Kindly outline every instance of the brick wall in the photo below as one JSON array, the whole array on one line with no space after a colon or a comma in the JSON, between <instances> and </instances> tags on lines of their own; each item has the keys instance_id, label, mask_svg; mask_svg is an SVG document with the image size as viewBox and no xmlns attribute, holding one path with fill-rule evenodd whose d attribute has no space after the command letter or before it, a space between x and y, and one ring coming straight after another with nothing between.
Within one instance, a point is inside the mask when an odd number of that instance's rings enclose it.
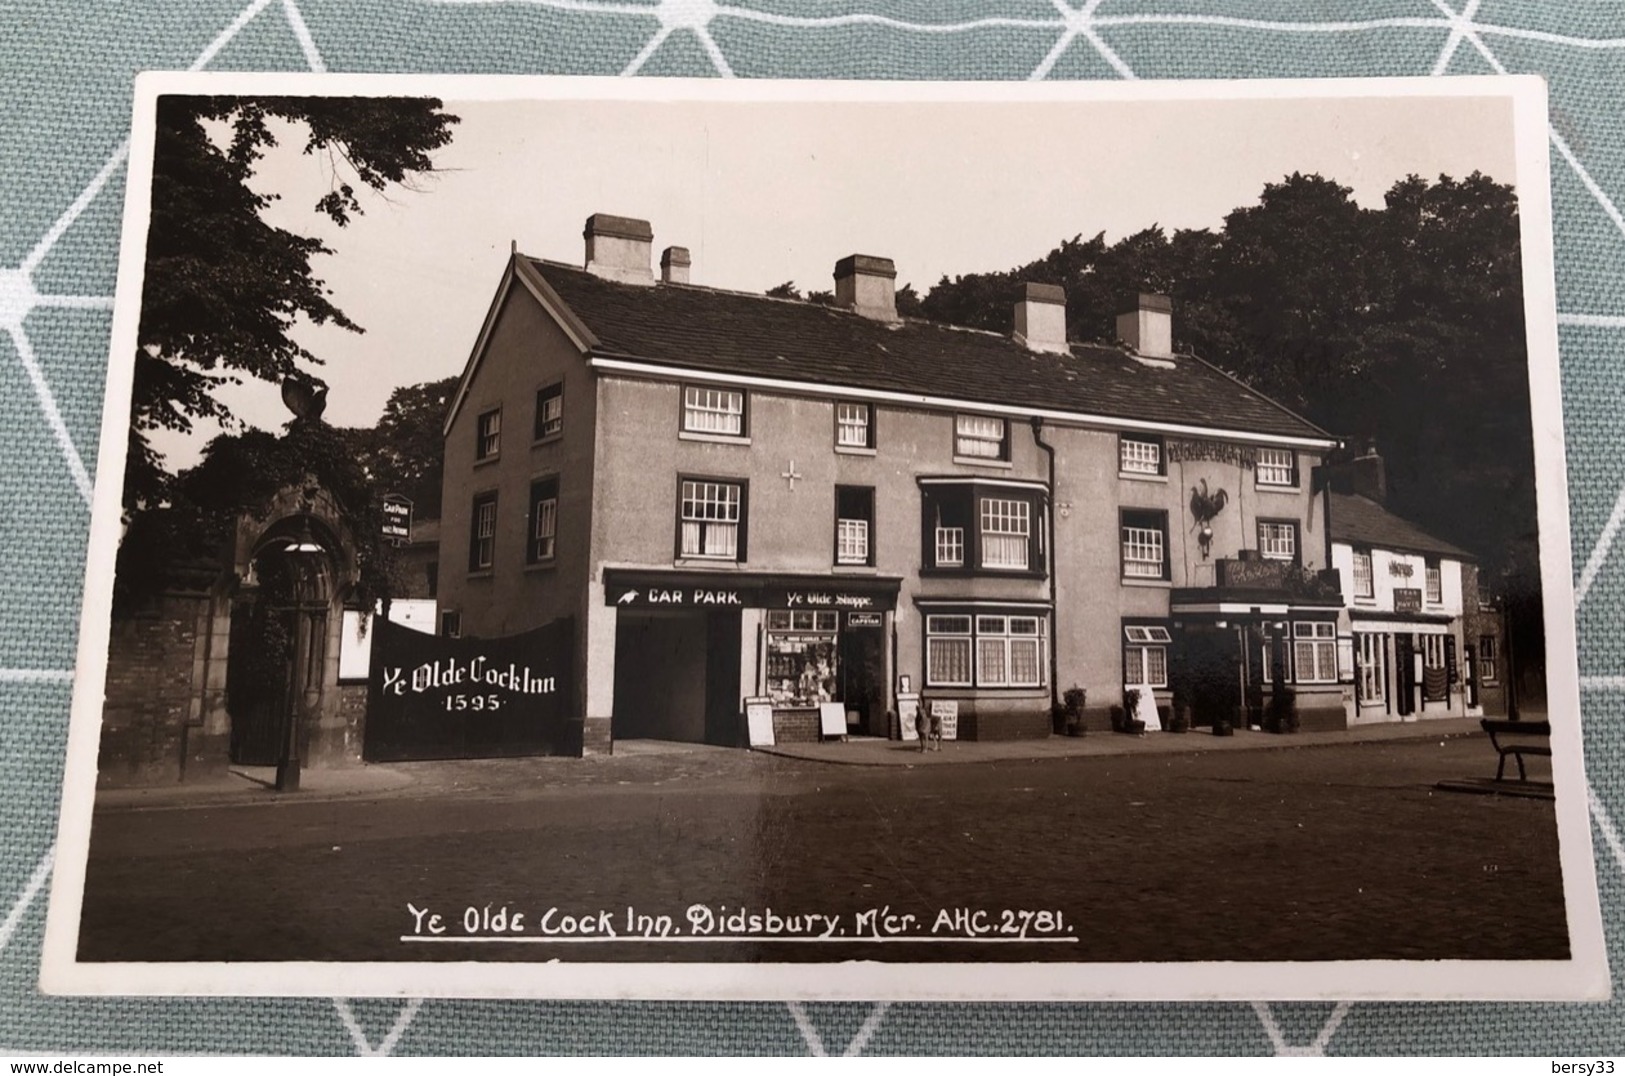
<instances>
[{"instance_id":1,"label":"brick wall","mask_svg":"<svg viewBox=\"0 0 1625 1076\"><path fill-rule=\"evenodd\" d=\"M167 593L142 610L117 616L112 620L101 740L99 784L108 785L155 784L181 780L191 731L201 731L201 721L193 722L194 674L199 658L198 628L209 599L203 594Z\"/></svg>"},{"instance_id":2,"label":"brick wall","mask_svg":"<svg viewBox=\"0 0 1625 1076\"><path fill-rule=\"evenodd\" d=\"M773 716L775 743L819 743L821 728L818 711L774 711Z\"/></svg>"}]
</instances>

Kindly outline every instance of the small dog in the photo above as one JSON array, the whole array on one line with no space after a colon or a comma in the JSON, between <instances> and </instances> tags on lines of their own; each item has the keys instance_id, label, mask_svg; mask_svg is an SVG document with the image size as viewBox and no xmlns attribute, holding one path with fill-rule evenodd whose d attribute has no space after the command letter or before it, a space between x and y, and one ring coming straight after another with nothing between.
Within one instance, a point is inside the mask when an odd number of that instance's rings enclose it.
<instances>
[{"instance_id":1,"label":"small dog","mask_svg":"<svg viewBox=\"0 0 1625 1076\"><path fill-rule=\"evenodd\" d=\"M916 712L915 727L919 744L919 751L923 753L929 749L941 750L943 737L941 716L928 713L928 708L923 705Z\"/></svg>"}]
</instances>

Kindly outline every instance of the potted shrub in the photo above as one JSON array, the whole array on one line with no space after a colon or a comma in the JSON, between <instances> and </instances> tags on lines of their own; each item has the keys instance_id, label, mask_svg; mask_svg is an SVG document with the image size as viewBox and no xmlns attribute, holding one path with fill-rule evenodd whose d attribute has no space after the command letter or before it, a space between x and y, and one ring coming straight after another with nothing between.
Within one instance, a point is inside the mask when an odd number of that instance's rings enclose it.
<instances>
[{"instance_id":1,"label":"potted shrub","mask_svg":"<svg viewBox=\"0 0 1625 1076\"><path fill-rule=\"evenodd\" d=\"M1066 735L1075 737L1084 735L1083 718L1087 695L1086 690L1075 684L1063 693L1063 727Z\"/></svg>"},{"instance_id":2,"label":"potted shrub","mask_svg":"<svg viewBox=\"0 0 1625 1076\"><path fill-rule=\"evenodd\" d=\"M1135 688L1125 689L1124 696L1124 718L1122 724L1122 731L1133 734L1143 734L1147 728L1143 720L1136 719L1133 715L1137 712L1141 695L1140 689Z\"/></svg>"},{"instance_id":3,"label":"potted shrub","mask_svg":"<svg viewBox=\"0 0 1625 1076\"><path fill-rule=\"evenodd\" d=\"M1231 736L1235 733L1232 725L1228 720L1222 719L1217 719L1212 728L1212 734L1216 736Z\"/></svg>"},{"instance_id":4,"label":"potted shrub","mask_svg":"<svg viewBox=\"0 0 1625 1076\"><path fill-rule=\"evenodd\" d=\"M1187 693L1181 688L1176 686L1173 695L1168 726L1168 731L1178 733L1185 733L1190 730L1192 723L1192 712Z\"/></svg>"},{"instance_id":5,"label":"potted shrub","mask_svg":"<svg viewBox=\"0 0 1625 1076\"><path fill-rule=\"evenodd\" d=\"M1125 727L1126 717L1125 712L1123 707L1119 705L1112 705L1109 709L1110 722L1113 732L1122 732L1127 731Z\"/></svg>"}]
</instances>

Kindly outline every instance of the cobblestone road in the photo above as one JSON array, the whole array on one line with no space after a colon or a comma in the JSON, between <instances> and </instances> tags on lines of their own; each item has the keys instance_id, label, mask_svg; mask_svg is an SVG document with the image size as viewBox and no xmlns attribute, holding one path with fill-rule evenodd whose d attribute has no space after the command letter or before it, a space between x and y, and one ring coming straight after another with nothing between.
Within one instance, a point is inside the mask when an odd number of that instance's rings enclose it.
<instances>
[{"instance_id":1,"label":"cobblestone road","mask_svg":"<svg viewBox=\"0 0 1625 1076\"><path fill-rule=\"evenodd\" d=\"M1436 779L1483 775L1494 761L1487 745L1479 737L1254 752L1066 759L910 769L838 767L725 750L587 760L513 760L445 765L435 782L365 800L98 812L92 843L80 951L86 960L539 960L970 959L1099 961L1563 958L1568 953L1554 816L1550 802L1437 792ZM845 929L860 911L885 906L932 921L941 909L1056 909L1079 941L980 948L958 943L850 944L408 944L409 902L458 920L468 906L524 910L529 926L550 908L581 916L605 908L619 928L629 905L683 924L690 905L838 915Z\"/></svg>"}]
</instances>

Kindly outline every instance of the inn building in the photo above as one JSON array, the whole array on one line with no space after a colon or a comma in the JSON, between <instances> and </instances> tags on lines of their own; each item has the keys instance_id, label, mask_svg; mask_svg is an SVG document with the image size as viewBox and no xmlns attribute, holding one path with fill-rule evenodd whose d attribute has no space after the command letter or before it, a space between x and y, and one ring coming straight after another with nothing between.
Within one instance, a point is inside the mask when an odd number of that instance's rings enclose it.
<instances>
[{"instance_id":1,"label":"inn building","mask_svg":"<svg viewBox=\"0 0 1625 1076\"><path fill-rule=\"evenodd\" d=\"M1085 724L1105 729L1128 689L1148 690L1165 716L1182 706L1196 724L1255 723L1273 695L1290 689L1304 727L1343 727L1348 676L1337 641L1347 621L1328 528L1332 496L1317 479L1335 437L1196 357L1175 352L1172 305L1162 296L1141 295L1119 319L1113 345L1069 341L1062 289L1032 282L1014 296L1008 333L962 329L898 317L891 260L855 254L835 264L833 307L697 285L687 250L668 246L656 261L649 223L598 213L587 219L581 260L510 256L445 420L445 471L437 593L442 634L500 637L560 619L574 626L574 713L588 753L636 736L740 745L745 739L744 699L768 700L777 739L815 738L820 704L842 703L849 735L897 736L900 694L957 702L960 738L991 739L1049 736L1063 691L1083 688Z\"/></svg>"}]
</instances>

